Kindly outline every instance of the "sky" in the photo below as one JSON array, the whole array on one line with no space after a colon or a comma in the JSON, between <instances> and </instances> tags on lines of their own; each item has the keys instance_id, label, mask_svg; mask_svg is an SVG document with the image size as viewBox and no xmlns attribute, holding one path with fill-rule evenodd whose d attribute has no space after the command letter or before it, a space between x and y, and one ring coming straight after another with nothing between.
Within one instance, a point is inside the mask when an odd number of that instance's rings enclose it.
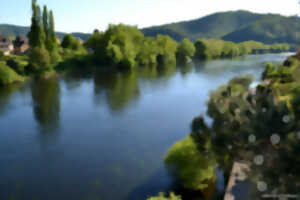
<instances>
[{"instance_id":1,"label":"sky","mask_svg":"<svg viewBox=\"0 0 300 200\"><path fill-rule=\"evenodd\" d=\"M187 20L195 19L217 12L225 11L246 10L259 13L276 13L288 16L300 14L300 9L299 0L37 0L40 5L46 4L48 8L53 10L55 19L56 30L66 32L81 32L88 33L93 32L94 29L105 30L109 24L117 24L122 23L132 25L136 25L140 28ZM28 26L30 25L31 9L31 0L0 0L0 24L10 24Z\"/></svg>"}]
</instances>

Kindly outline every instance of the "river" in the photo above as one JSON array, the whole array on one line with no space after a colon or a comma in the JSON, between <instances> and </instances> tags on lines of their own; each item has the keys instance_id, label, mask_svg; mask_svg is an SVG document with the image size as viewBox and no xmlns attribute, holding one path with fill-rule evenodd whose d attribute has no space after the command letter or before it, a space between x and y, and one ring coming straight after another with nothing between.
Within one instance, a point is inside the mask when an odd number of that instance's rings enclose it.
<instances>
[{"instance_id":1,"label":"river","mask_svg":"<svg viewBox=\"0 0 300 200\"><path fill-rule=\"evenodd\" d=\"M284 61L290 54L267 54L263 55L251 55L239 58L208 61L182 67L171 69L144 68L128 73L99 72L94 77L76 78L61 77L44 80L34 80L21 84L14 84L0 89L0 200L7 200L121 200L145 200L148 196L155 195L159 192L172 190L173 181L164 167L164 156L173 143L185 137L190 131L190 123L194 117L206 111L206 102L209 97L210 91L225 83L235 76L253 74L256 81L259 81L266 62L278 63Z\"/></svg>"}]
</instances>

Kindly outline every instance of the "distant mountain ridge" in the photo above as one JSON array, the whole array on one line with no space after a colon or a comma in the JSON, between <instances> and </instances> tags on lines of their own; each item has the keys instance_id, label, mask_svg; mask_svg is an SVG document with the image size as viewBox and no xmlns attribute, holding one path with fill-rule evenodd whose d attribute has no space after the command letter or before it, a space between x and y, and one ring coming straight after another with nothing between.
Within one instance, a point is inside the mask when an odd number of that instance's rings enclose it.
<instances>
[{"instance_id":1,"label":"distant mountain ridge","mask_svg":"<svg viewBox=\"0 0 300 200\"><path fill-rule=\"evenodd\" d=\"M216 38L236 42L241 42L251 40L253 40L269 44L272 43L286 43L300 45L300 18L295 16L290 17L282 16L278 14L259 14L241 10L237 11L221 12L209 15L198 19L150 27L141 29L145 36L152 36L154 37L159 34L166 34L178 41L180 41L184 38L188 38L193 41L194 41L200 38ZM0 24L0 34L11 35L15 36L18 35L25 35L29 31L28 27L4 24ZM85 41L86 41L91 34L79 33L72 33L72 35L80 38ZM57 32L58 38L62 38L66 33L61 32Z\"/></svg>"},{"instance_id":2,"label":"distant mountain ridge","mask_svg":"<svg viewBox=\"0 0 300 200\"><path fill-rule=\"evenodd\" d=\"M7 24L0 24L0 34L11 36L26 35L29 31L29 27L24 26L20 26ZM91 34L90 34L75 32L76 33L71 33L74 37L78 37L85 41L86 41ZM68 33L60 32L56 32L58 38L59 37L61 39Z\"/></svg>"},{"instance_id":3,"label":"distant mountain ridge","mask_svg":"<svg viewBox=\"0 0 300 200\"><path fill-rule=\"evenodd\" d=\"M194 41L200 38L217 38L237 42L252 40L268 43L273 43L277 42L295 44L300 44L300 18L295 16L290 17L282 16L278 14L259 14L241 10L239 11L221 12L206 16L198 19L168 24L159 26L155 26L142 29L142 30L146 36L155 36L158 34L168 34L175 39L179 41L186 37Z\"/></svg>"}]
</instances>

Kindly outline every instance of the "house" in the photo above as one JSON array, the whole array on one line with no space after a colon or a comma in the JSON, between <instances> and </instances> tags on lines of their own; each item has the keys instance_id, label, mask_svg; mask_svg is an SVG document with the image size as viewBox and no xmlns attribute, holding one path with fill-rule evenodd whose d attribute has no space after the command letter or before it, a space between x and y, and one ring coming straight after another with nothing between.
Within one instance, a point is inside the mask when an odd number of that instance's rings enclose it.
<instances>
[{"instance_id":1,"label":"house","mask_svg":"<svg viewBox=\"0 0 300 200\"><path fill-rule=\"evenodd\" d=\"M79 37L73 37L81 44L83 44L85 42Z\"/></svg>"},{"instance_id":2,"label":"house","mask_svg":"<svg viewBox=\"0 0 300 200\"><path fill-rule=\"evenodd\" d=\"M12 52L14 47L13 46L12 42L11 41L7 36L1 35L0 36L0 51L1 51L5 54L3 55L8 55Z\"/></svg>"},{"instance_id":3,"label":"house","mask_svg":"<svg viewBox=\"0 0 300 200\"><path fill-rule=\"evenodd\" d=\"M14 54L18 55L22 55L23 54L30 48L28 40L29 39L25 36L17 36L13 43L14 49Z\"/></svg>"}]
</instances>

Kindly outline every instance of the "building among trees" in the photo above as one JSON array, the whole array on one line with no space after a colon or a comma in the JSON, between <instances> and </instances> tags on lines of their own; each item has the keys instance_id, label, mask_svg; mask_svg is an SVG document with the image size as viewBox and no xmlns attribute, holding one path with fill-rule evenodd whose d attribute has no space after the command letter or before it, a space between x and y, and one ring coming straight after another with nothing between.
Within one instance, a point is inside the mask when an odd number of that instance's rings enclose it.
<instances>
[{"instance_id":1,"label":"building among trees","mask_svg":"<svg viewBox=\"0 0 300 200\"><path fill-rule=\"evenodd\" d=\"M0 36L0 51L1 51L5 54L3 55L8 55L12 52L14 47L13 48L13 43L11 41L7 36L1 35Z\"/></svg>"},{"instance_id":2,"label":"building among trees","mask_svg":"<svg viewBox=\"0 0 300 200\"><path fill-rule=\"evenodd\" d=\"M30 47L29 44L28 38L25 36L20 36L16 37L16 38L13 43L14 49L14 54L19 55L21 55L25 53L29 48Z\"/></svg>"}]
</instances>

